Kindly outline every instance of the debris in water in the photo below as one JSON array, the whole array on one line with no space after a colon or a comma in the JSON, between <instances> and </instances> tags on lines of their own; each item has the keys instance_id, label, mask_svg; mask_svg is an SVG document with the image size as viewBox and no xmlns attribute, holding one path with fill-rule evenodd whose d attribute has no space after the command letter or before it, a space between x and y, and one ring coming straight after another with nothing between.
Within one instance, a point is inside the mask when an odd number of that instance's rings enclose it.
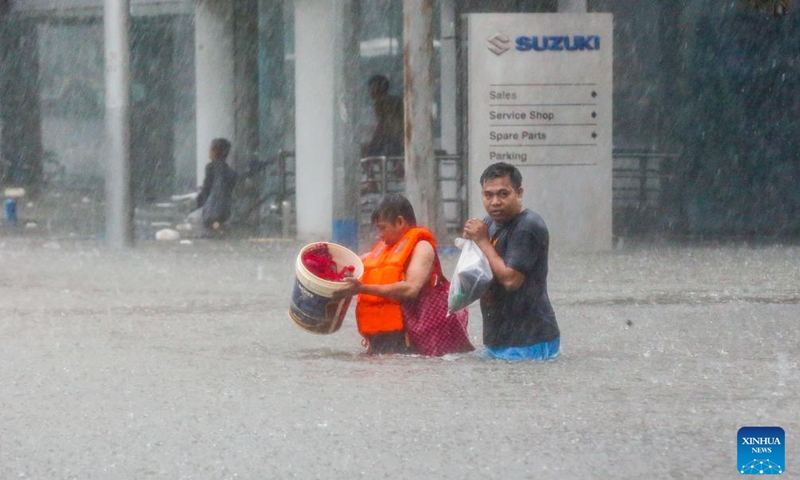
<instances>
[{"instance_id":1,"label":"debris in water","mask_svg":"<svg viewBox=\"0 0 800 480\"><path fill-rule=\"evenodd\" d=\"M156 240L163 241L174 241L180 239L180 233L172 229L166 228L156 232L155 236Z\"/></svg>"}]
</instances>

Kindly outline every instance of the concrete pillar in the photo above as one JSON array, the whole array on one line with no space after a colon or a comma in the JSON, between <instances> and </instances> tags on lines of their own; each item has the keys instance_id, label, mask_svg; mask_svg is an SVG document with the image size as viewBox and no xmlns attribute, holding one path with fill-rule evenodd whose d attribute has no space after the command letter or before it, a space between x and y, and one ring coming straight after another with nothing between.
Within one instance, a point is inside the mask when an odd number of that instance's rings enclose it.
<instances>
[{"instance_id":1,"label":"concrete pillar","mask_svg":"<svg viewBox=\"0 0 800 480\"><path fill-rule=\"evenodd\" d=\"M258 155L259 139L259 94L258 55L258 7L257 0L235 0L234 5L234 48L235 82L234 86L235 100L235 136L233 140L236 157L234 165L237 170L244 171L248 161L256 159Z\"/></svg>"},{"instance_id":2,"label":"concrete pillar","mask_svg":"<svg viewBox=\"0 0 800 480\"><path fill-rule=\"evenodd\" d=\"M289 90L286 80L285 55L285 29L291 27L285 25L284 10L284 3L293 0L259 0L258 25L259 34L258 64L259 127L259 156L263 160L276 158L281 149L295 149L290 141L290 130L291 122L286 121L287 112L291 112L293 96Z\"/></svg>"},{"instance_id":3,"label":"concrete pillar","mask_svg":"<svg viewBox=\"0 0 800 480\"><path fill-rule=\"evenodd\" d=\"M353 250L358 250L358 219L360 204L359 182L360 178L360 151L357 133L358 102L360 81L359 74L360 0L336 0L334 31L334 79L335 99L333 124L334 130L333 181L333 208L332 241L344 245Z\"/></svg>"},{"instance_id":4,"label":"concrete pillar","mask_svg":"<svg viewBox=\"0 0 800 480\"><path fill-rule=\"evenodd\" d=\"M197 142L196 137L197 133L195 116L187 117L179 114L178 120L173 126L175 170L175 184L177 193L185 193L196 186ZM194 59L195 52L194 29L194 18L188 17L176 21L173 26L174 49L173 54L173 63L176 74L175 81L175 91L179 85L192 91L196 91L195 82L196 69ZM194 96L175 94L175 107L177 112L194 112L196 106Z\"/></svg>"},{"instance_id":5,"label":"concrete pillar","mask_svg":"<svg viewBox=\"0 0 800 480\"><path fill-rule=\"evenodd\" d=\"M558 13L587 13L587 0L558 0Z\"/></svg>"},{"instance_id":6,"label":"concrete pillar","mask_svg":"<svg viewBox=\"0 0 800 480\"><path fill-rule=\"evenodd\" d=\"M433 105L434 101L433 82L433 0L404 0L403 6L404 20L403 42L404 48L405 153L406 193L415 210L418 223L428 227L438 238L442 238L445 232L439 183L437 179L437 167L434 154L433 121Z\"/></svg>"},{"instance_id":7,"label":"concrete pillar","mask_svg":"<svg viewBox=\"0 0 800 480\"><path fill-rule=\"evenodd\" d=\"M106 133L105 145L107 167L105 184L106 190L106 238L108 245L114 248L129 247L133 241L133 204L131 194L130 129L130 57L129 38L130 16L130 0L104 0L104 18L106 117L105 123Z\"/></svg>"},{"instance_id":8,"label":"concrete pillar","mask_svg":"<svg viewBox=\"0 0 800 480\"><path fill-rule=\"evenodd\" d=\"M196 86L197 160L196 169L198 186L203 182L205 164L209 161L208 155L210 143L214 138L225 137L233 141L235 137L234 51L233 16L233 2L225 0L197 0L195 12L195 46ZM232 164L236 163L236 158L229 158ZM238 146L234 145L234 153Z\"/></svg>"},{"instance_id":9,"label":"concrete pillar","mask_svg":"<svg viewBox=\"0 0 800 480\"><path fill-rule=\"evenodd\" d=\"M442 0L440 5L440 27L441 33L440 56L440 115L441 133L440 148L450 154L457 154L462 152L459 130L460 121L459 90L457 35L459 24L457 16L456 0ZM466 205L443 202L443 218L446 223L458 224L466 215L461 211L466 209ZM442 198L452 199L462 197L462 186L457 182L448 182L440 184ZM448 163L440 164L441 173L445 176L455 177L459 171L458 166ZM461 158L462 166L466 168L467 158Z\"/></svg>"},{"instance_id":10,"label":"concrete pillar","mask_svg":"<svg viewBox=\"0 0 800 480\"><path fill-rule=\"evenodd\" d=\"M441 5L440 83L440 89L441 107L440 112L441 134L441 148L450 154L454 154L458 151L457 98L457 78L456 11L455 0L442 0Z\"/></svg>"},{"instance_id":11,"label":"concrete pillar","mask_svg":"<svg viewBox=\"0 0 800 480\"><path fill-rule=\"evenodd\" d=\"M332 233L333 205L333 130L335 87L333 72L334 44L333 40L336 2L315 0L295 0L295 90L296 104L295 108L296 148L296 214L297 236L304 239L329 239Z\"/></svg>"}]
</instances>

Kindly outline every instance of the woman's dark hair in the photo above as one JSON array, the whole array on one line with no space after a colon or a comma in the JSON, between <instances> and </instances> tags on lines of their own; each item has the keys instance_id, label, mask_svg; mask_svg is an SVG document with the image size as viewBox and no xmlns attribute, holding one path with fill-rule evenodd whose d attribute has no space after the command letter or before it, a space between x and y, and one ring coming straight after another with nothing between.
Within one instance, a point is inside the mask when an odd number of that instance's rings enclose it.
<instances>
[{"instance_id":1,"label":"woman's dark hair","mask_svg":"<svg viewBox=\"0 0 800 480\"><path fill-rule=\"evenodd\" d=\"M497 178L508 177L512 187L517 190L521 187L522 179L520 171L513 165L503 162L499 162L490 165L485 169L480 178L480 184L482 187L485 181Z\"/></svg>"},{"instance_id":2,"label":"woman's dark hair","mask_svg":"<svg viewBox=\"0 0 800 480\"><path fill-rule=\"evenodd\" d=\"M385 75L379 74L375 74L369 78L367 84L369 88L383 94L387 93L389 89L389 79Z\"/></svg>"},{"instance_id":3,"label":"woman's dark hair","mask_svg":"<svg viewBox=\"0 0 800 480\"><path fill-rule=\"evenodd\" d=\"M382 198L373 210L371 217L371 221L373 225L382 220L393 222L401 215L408 223L412 227L417 225L415 214L412 206L408 199L399 194L390 194Z\"/></svg>"},{"instance_id":4,"label":"woman's dark hair","mask_svg":"<svg viewBox=\"0 0 800 480\"><path fill-rule=\"evenodd\" d=\"M211 148L215 150L220 156L222 160L226 159L230 151L231 147L231 142L224 138L214 138L211 143Z\"/></svg>"}]
</instances>

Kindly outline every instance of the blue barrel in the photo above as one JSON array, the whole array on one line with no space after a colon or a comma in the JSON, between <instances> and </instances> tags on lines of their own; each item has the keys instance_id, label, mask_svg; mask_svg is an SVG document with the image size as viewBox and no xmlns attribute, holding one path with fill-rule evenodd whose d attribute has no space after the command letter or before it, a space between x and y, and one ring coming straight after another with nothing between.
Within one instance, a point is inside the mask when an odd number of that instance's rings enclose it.
<instances>
[{"instance_id":1,"label":"blue barrel","mask_svg":"<svg viewBox=\"0 0 800 480\"><path fill-rule=\"evenodd\" d=\"M17 207L16 200L9 198L5 200L5 204L6 216L8 223L12 225L16 225L18 220L17 213Z\"/></svg>"}]
</instances>

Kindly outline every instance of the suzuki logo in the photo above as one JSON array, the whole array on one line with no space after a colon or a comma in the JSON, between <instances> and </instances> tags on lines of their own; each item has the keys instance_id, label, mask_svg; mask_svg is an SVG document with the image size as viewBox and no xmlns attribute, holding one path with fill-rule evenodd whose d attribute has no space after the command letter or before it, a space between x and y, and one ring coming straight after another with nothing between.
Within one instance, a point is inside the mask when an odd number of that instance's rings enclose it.
<instances>
[{"instance_id":1,"label":"suzuki logo","mask_svg":"<svg viewBox=\"0 0 800 480\"><path fill-rule=\"evenodd\" d=\"M511 48L510 44L511 40L507 35L498 33L486 39L489 44L487 48L498 56L504 53Z\"/></svg>"}]
</instances>

